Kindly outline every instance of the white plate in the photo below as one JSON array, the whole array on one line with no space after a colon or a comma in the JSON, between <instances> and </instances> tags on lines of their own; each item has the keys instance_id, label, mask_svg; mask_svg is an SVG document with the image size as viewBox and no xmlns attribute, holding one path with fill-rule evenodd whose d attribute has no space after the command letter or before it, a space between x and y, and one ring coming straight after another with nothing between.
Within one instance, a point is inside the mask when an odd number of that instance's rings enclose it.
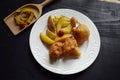
<instances>
[{"instance_id":1,"label":"white plate","mask_svg":"<svg viewBox=\"0 0 120 80\"><path fill-rule=\"evenodd\" d=\"M99 33L95 25L94 24L88 17L81 13L77 11L69 9L58 9L51 11L47 13L40 17L36 23L34 25L31 31L30 36L30 48L34 57L39 64L46 69L52 72L59 74L63 74L65 75L77 73L82 71L89 67L95 60L98 55L100 47L100 38ZM40 33L40 32L44 32L45 33L47 26L47 22L48 18L51 14L53 16L58 15L58 16L62 15L66 16L70 18L73 17L77 19L80 23L83 23L87 25L90 31L90 36L88 40L80 47L80 49L82 53L81 57L77 59L70 59L66 60L60 59L54 63L52 65L50 62L49 55L49 51L41 41L39 37Z\"/></svg>"}]
</instances>

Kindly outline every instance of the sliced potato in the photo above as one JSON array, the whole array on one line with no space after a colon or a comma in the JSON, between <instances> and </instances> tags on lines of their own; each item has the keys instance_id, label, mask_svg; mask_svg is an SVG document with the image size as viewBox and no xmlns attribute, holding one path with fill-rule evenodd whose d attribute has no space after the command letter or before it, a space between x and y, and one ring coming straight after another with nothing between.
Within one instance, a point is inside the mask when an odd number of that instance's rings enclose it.
<instances>
[{"instance_id":1,"label":"sliced potato","mask_svg":"<svg viewBox=\"0 0 120 80\"><path fill-rule=\"evenodd\" d=\"M65 20L62 25L62 29L63 28L67 27L70 23L70 21L67 21Z\"/></svg>"},{"instance_id":2,"label":"sliced potato","mask_svg":"<svg viewBox=\"0 0 120 80\"><path fill-rule=\"evenodd\" d=\"M46 31L46 35L53 40L55 39L57 35L48 29Z\"/></svg>"},{"instance_id":3,"label":"sliced potato","mask_svg":"<svg viewBox=\"0 0 120 80\"><path fill-rule=\"evenodd\" d=\"M50 31L55 32L55 24L52 17L50 16L49 15L48 22L48 27Z\"/></svg>"},{"instance_id":4,"label":"sliced potato","mask_svg":"<svg viewBox=\"0 0 120 80\"><path fill-rule=\"evenodd\" d=\"M65 16L64 20L62 24L62 28L67 27L70 23L70 18L69 18Z\"/></svg>"},{"instance_id":5,"label":"sliced potato","mask_svg":"<svg viewBox=\"0 0 120 80\"><path fill-rule=\"evenodd\" d=\"M62 27L66 27L69 23L70 25L70 18L69 18L65 16L64 17L64 22L62 23ZM62 16L55 16L53 19L54 23L57 24L59 20L61 17Z\"/></svg>"},{"instance_id":6,"label":"sliced potato","mask_svg":"<svg viewBox=\"0 0 120 80\"><path fill-rule=\"evenodd\" d=\"M70 34L72 30L72 26L70 25L67 26L67 27L60 29L64 31L64 34Z\"/></svg>"},{"instance_id":7,"label":"sliced potato","mask_svg":"<svg viewBox=\"0 0 120 80\"><path fill-rule=\"evenodd\" d=\"M70 22L70 18L69 18L65 16L65 19L63 20Z\"/></svg>"},{"instance_id":8,"label":"sliced potato","mask_svg":"<svg viewBox=\"0 0 120 80\"><path fill-rule=\"evenodd\" d=\"M66 38L71 37L72 37L72 34L66 34L61 37L56 37L55 41L58 42L56 41L64 42Z\"/></svg>"},{"instance_id":9,"label":"sliced potato","mask_svg":"<svg viewBox=\"0 0 120 80\"><path fill-rule=\"evenodd\" d=\"M57 24L56 32L58 33L62 26L62 24L64 21L65 16L61 16Z\"/></svg>"},{"instance_id":10,"label":"sliced potato","mask_svg":"<svg viewBox=\"0 0 120 80\"><path fill-rule=\"evenodd\" d=\"M72 27L76 27L79 26L80 23L73 17L72 17L70 21L72 26Z\"/></svg>"},{"instance_id":11,"label":"sliced potato","mask_svg":"<svg viewBox=\"0 0 120 80\"><path fill-rule=\"evenodd\" d=\"M57 24L60 18L59 16L55 16L53 19L54 23Z\"/></svg>"},{"instance_id":12,"label":"sliced potato","mask_svg":"<svg viewBox=\"0 0 120 80\"><path fill-rule=\"evenodd\" d=\"M40 33L40 37L43 42L49 45L53 44L55 41L49 38L49 37L42 33Z\"/></svg>"}]
</instances>

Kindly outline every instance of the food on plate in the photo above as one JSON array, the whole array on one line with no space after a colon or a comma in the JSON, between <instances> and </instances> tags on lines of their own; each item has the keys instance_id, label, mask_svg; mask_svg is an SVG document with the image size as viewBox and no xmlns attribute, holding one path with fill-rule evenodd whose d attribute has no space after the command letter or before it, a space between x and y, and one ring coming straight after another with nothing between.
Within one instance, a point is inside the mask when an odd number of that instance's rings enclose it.
<instances>
[{"instance_id":1,"label":"food on plate","mask_svg":"<svg viewBox=\"0 0 120 80\"><path fill-rule=\"evenodd\" d=\"M57 42L64 42L66 38L72 37L72 34L66 34L61 37L58 37L54 40Z\"/></svg>"},{"instance_id":2,"label":"food on plate","mask_svg":"<svg viewBox=\"0 0 120 80\"><path fill-rule=\"evenodd\" d=\"M67 25L67 27L61 29L60 32L61 30L65 33L63 34L70 34L72 31L72 26L71 25Z\"/></svg>"},{"instance_id":3,"label":"food on plate","mask_svg":"<svg viewBox=\"0 0 120 80\"><path fill-rule=\"evenodd\" d=\"M81 54L79 47L82 44L87 40L88 40L90 33L89 29L88 28L85 24L78 22L78 20L73 17L71 18L69 18L65 16L61 15L62 16L50 16L48 17L48 21L47 25L46 34L40 33L40 38L44 43L48 44L50 48L49 50L49 54L51 58L58 59L62 57L65 57L70 55L71 56L75 56L73 57L79 58Z\"/></svg>"},{"instance_id":4,"label":"food on plate","mask_svg":"<svg viewBox=\"0 0 120 80\"><path fill-rule=\"evenodd\" d=\"M40 33L40 37L43 42L49 45L53 44L54 42L55 41L51 39L47 36L42 33Z\"/></svg>"},{"instance_id":5,"label":"food on plate","mask_svg":"<svg viewBox=\"0 0 120 80\"><path fill-rule=\"evenodd\" d=\"M79 58L81 54L80 49L77 47L75 47L71 52L72 56L77 57L75 58Z\"/></svg>"},{"instance_id":6,"label":"food on plate","mask_svg":"<svg viewBox=\"0 0 120 80\"><path fill-rule=\"evenodd\" d=\"M52 45L51 46L49 51L50 57L51 57L55 59L61 58L59 57L61 56L63 52L62 48L63 44L62 42L56 42Z\"/></svg>"},{"instance_id":7,"label":"food on plate","mask_svg":"<svg viewBox=\"0 0 120 80\"><path fill-rule=\"evenodd\" d=\"M54 22L52 17L50 16L49 15L48 22L48 29L53 32L55 32L55 22Z\"/></svg>"},{"instance_id":8,"label":"food on plate","mask_svg":"<svg viewBox=\"0 0 120 80\"><path fill-rule=\"evenodd\" d=\"M72 26L72 27L76 27L80 24L73 16L70 21Z\"/></svg>"},{"instance_id":9,"label":"food on plate","mask_svg":"<svg viewBox=\"0 0 120 80\"><path fill-rule=\"evenodd\" d=\"M64 22L65 16L61 16L56 25L56 30L57 34L59 34L59 30L60 31L62 27L62 23Z\"/></svg>"},{"instance_id":10,"label":"food on plate","mask_svg":"<svg viewBox=\"0 0 120 80\"><path fill-rule=\"evenodd\" d=\"M60 17L56 25L56 32L59 36L59 32L63 27L67 27L69 25L70 21L70 19L68 17L64 16L60 16Z\"/></svg>"},{"instance_id":11,"label":"food on plate","mask_svg":"<svg viewBox=\"0 0 120 80\"><path fill-rule=\"evenodd\" d=\"M62 37L64 35L64 31L63 30L59 30L58 35L60 37Z\"/></svg>"},{"instance_id":12,"label":"food on plate","mask_svg":"<svg viewBox=\"0 0 120 80\"><path fill-rule=\"evenodd\" d=\"M46 31L46 35L53 40L57 37L57 35L48 29Z\"/></svg>"},{"instance_id":13,"label":"food on plate","mask_svg":"<svg viewBox=\"0 0 120 80\"><path fill-rule=\"evenodd\" d=\"M29 8L23 8L16 10L16 12L14 16L14 19L17 25L19 25L21 29L25 27L31 23L36 17L35 16L34 10Z\"/></svg>"},{"instance_id":14,"label":"food on plate","mask_svg":"<svg viewBox=\"0 0 120 80\"><path fill-rule=\"evenodd\" d=\"M78 46L77 42L74 37L69 37L71 38L66 38L63 46L63 55L67 56L68 55L72 55L76 57L79 57L80 55L80 50L78 50Z\"/></svg>"},{"instance_id":15,"label":"food on plate","mask_svg":"<svg viewBox=\"0 0 120 80\"><path fill-rule=\"evenodd\" d=\"M63 57L71 55L77 58L81 55L79 54L81 54L77 44L77 42L74 37L69 37L64 40L66 41L60 42L55 42L55 43L51 45L49 52L50 56L51 57L55 59L60 59L58 58Z\"/></svg>"},{"instance_id":16,"label":"food on plate","mask_svg":"<svg viewBox=\"0 0 120 80\"><path fill-rule=\"evenodd\" d=\"M74 27L73 30L73 35L77 41L77 42L80 46L82 44L87 40L88 40L90 33L90 32L86 25L85 24L81 24L77 27Z\"/></svg>"},{"instance_id":17,"label":"food on plate","mask_svg":"<svg viewBox=\"0 0 120 80\"><path fill-rule=\"evenodd\" d=\"M64 22L62 24L62 28L65 27L70 24L70 19L68 17L64 16ZM58 22L58 20L63 16L55 16L53 19L53 20L55 24L55 26Z\"/></svg>"}]
</instances>

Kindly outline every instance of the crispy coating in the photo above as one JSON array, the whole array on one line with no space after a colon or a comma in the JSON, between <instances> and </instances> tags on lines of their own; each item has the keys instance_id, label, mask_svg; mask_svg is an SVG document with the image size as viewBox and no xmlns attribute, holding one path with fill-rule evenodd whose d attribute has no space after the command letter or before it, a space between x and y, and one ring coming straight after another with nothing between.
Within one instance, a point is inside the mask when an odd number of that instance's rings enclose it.
<instances>
[{"instance_id":1,"label":"crispy coating","mask_svg":"<svg viewBox=\"0 0 120 80\"><path fill-rule=\"evenodd\" d=\"M71 54L75 56L75 57L79 57L80 55L80 49L79 51L78 46L76 40L75 41L74 37L70 37L72 38L67 38L64 43L63 48L63 54L64 56L71 55Z\"/></svg>"},{"instance_id":2,"label":"crispy coating","mask_svg":"<svg viewBox=\"0 0 120 80\"><path fill-rule=\"evenodd\" d=\"M51 57L57 59L61 57L59 56L61 56L63 52L62 49L63 43L61 42L56 42L52 45L51 46L49 52L49 53Z\"/></svg>"},{"instance_id":3,"label":"crispy coating","mask_svg":"<svg viewBox=\"0 0 120 80\"><path fill-rule=\"evenodd\" d=\"M74 57L79 58L81 54L81 53L78 47L75 47L71 52L71 53Z\"/></svg>"},{"instance_id":4,"label":"crispy coating","mask_svg":"<svg viewBox=\"0 0 120 80\"><path fill-rule=\"evenodd\" d=\"M90 33L90 32L86 25L85 24L81 24L77 27L74 27L73 30L73 34L75 38L77 41L78 45L84 44L83 43L87 40L88 40Z\"/></svg>"},{"instance_id":5,"label":"crispy coating","mask_svg":"<svg viewBox=\"0 0 120 80\"><path fill-rule=\"evenodd\" d=\"M64 42L56 42L52 45L51 46L49 51L50 55L51 58L58 59L62 56L63 57L71 55L78 58L80 55L81 54L77 44L77 42L74 37L68 37L70 38L66 38Z\"/></svg>"}]
</instances>

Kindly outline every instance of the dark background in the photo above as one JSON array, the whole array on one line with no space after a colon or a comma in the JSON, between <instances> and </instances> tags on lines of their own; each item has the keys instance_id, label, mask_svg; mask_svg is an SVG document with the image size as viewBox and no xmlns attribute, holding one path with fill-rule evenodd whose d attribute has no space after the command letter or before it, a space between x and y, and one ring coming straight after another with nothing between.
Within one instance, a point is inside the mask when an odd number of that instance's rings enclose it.
<instances>
[{"instance_id":1,"label":"dark background","mask_svg":"<svg viewBox=\"0 0 120 80\"><path fill-rule=\"evenodd\" d=\"M99 33L100 31L101 42L101 46L99 54L97 58L93 64L87 69L79 73L71 75L67 75L67 76L55 74L48 71L39 65L34 59L30 50L29 43L29 37L31 29L33 25L32 25L24 31L17 36L14 36L6 25L3 21L4 18L12 12L21 6L27 3L40 3L45 0L1 0L0 5L0 54L0 80L120 80L120 17L120 4L119 4L100 2L96 0L56 0L51 4L47 6L43 9L43 11L42 15L51 10L61 8L67 8L76 10L81 12L88 16L95 24L97 26Z\"/></svg>"}]
</instances>

